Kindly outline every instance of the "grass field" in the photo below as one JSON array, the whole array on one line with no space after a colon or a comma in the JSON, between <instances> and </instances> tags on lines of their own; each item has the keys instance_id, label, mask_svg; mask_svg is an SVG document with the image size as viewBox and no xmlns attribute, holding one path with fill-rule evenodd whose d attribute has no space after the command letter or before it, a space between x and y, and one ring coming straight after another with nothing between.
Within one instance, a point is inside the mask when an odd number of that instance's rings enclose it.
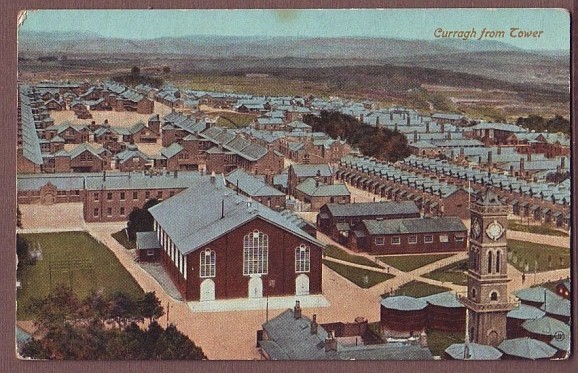
<instances>
[{"instance_id":1,"label":"grass field","mask_svg":"<svg viewBox=\"0 0 578 373\"><path fill-rule=\"evenodd\" d=\"M383 267L371 260L366 257L351 254L340 248L333 245L327 245L323 255L349 262L367 266L377 268L383 268Z\"/></svg>"},{"instance_id":2,"label":"grass field","mask_svg":"<svg viewBox=\"0 0 578 373\"><path fill-rule=\"evenodd\" d=\"M433 285L418 281L412 281L403 285L394 292L396 296L402 295L414 297L422 297L439 293L445 292L450 290L449 288ZM385 294L381 297L389 296L389 294L385 295Z\"/></svg>"},{"instance_id":3,"label":"grass field","mask_svg":"<svg viewBox=\"0 0 578 373\"><path fill-rule=\"evenodd\" d=\"M39 243L42 250L43 259L38 261L33 265L24 265L20 275L20 280L22 285L17 294L17 320L27 320L33 317L27 310L33 299L44 298L57 286L61 284L72 287L78 296L84 297L94 290L103 289L105 294L111 294L117 291L121 291L135 297L143 296L143 291L133 277L128 273L109 249L95 240L87 232L62 232L60 233L25 234L21 236L32 244Z\"/></svg>"},{"instance_id":4,"label":"grass field","mask_svg":"<svg viewBox=\"0 0 578 373\"><path fill-rule=\"evenodd\" d=\"M327 260L323 260L323 264L341 275L361 288L368 288L394 277L393 275L363 269L349 266L333 262Z\"/></svg>"},{"instance_id":5,"label":"grass field","mask_svg":"<svg viewBox=\"0 0 578 373\"><path fill-rule=\"evenodd\" d=\"M455 343L463 343L465 338L464 332L449 332L437 330L426 330L428 345L431 351L434 356L445 356L444 352L446 348Z\"/></svg>"},{"instance_id":6,"label":"grass field","mask_svg":"<svg viewBox=\"0 0 578 373\"><path fill-rule=\"evenodd\" d=\"M545 235L555 236L568 237L568 233L566 232L555 229L546 225L527 225L520 222L516 220L508 220L508 229L516 231Z\"/></svg>"},{"instance_id":7,"label":"grass field","mask_svg":"<svg viewBox=\"0 0 578 373\"><path fill-rule=\"evenodd\" d=\"M457 285L467 285L467 277L465 273L467 269L467 260L462 260L443 267L424 275L425 277L439 281L444 282L449 282L453 283Z\"/></svg>"},{"instance_id":8,"label":"grass field","mask_svg":"<svg viewBox=\"0 0 578 373\"><path fill-rule=\"evenodd\" d=\"M129 241L126 234L124 229L115 233L111 234L112 237L124 247L129 250L136 249L136 243L132 241Z\"/></svg>"},{"instance_id":9,"label":"grass field","mask_svg":"<svg viewBox=\"0 0 578 373\"><path fill-rule=\"evenodd\" d=\"M435 254L433 255L413 255L391 256L381 256L376 258L385 263L391 266L404 272L408 272L422 267L429 264L451 256L455 254Z\"/></svg>"},{"instance_id":10,"label":"grass field","mask_svg":"<svg viewBox=\"0 0 578 373\"><path fill-rule=\"evenodd\" d=\"M520 271L533 272L535 270L538 272L565 268L569 268L570 264L570 249L559 247L508 239L508 247L511 257L508 262ZM528 265L526 269L526 264Z\"/></svg>"}]
</instances>

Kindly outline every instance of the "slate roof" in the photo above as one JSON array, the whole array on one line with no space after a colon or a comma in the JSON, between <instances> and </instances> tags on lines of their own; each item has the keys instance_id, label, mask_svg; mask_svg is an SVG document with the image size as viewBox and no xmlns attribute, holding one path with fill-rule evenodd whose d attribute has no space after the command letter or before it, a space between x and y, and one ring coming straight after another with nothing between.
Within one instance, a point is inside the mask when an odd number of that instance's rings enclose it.
<instances>
[{"instance_id":1,"label":"slate roof","mask_svg":"<svg viewBox=\"0 0 578 373\"><path fill-rule=\"evenodd\" d=\"M415 311L424 309L427 305L427 303L424 299L420 298L416 298L408 296L391 296L385 298L380 302L381 306L388 309L404 311Z\"/></svg>"},{"instance_id":2,"label":"slate roof","mask_svg":"<svg viewBox=\"0 0 578 373\"><path fill-rule=\"evenodd\" d=\"M444 292L427 296L421 298L430 304L441 307L452 308L464 308L464 305L458 301L456 296L453 292L449 291L448 292Z\"/></svg>"},{"instance_id":3,"label":"slate roof","mask_svg":"<svg viewBox=\"0 0 578 373\"><path fill-rule=\"evenodd\" d=\"M565 336L569 338L570 334L570 329L569 325L563 322L548 316L544 316L544 317L537 319L525 321L521 326L526 330L533 333L541 335L550 336L554 336L558 333L564 333Z\"/></svg>"},{"instance_id":4,"label":"slate roof","mask_svg":"<svg viewBox=\"0 0 578 373\"><path fill-rule=\"evenodd\" d=\"M328 335L327 331L319 325L317 329L317 334L311 334L310 329L311 320L304 315L299 319L295 319L292 310L288 309L276 317L263 324L263 329L268 335L268 340L259 341L259 345L271 360L429 360L433 359L430 350L416 345L409 345L394 343L353 346L345 346L337 341L337 351L325 352L325 339Z\"/></svg>"},{"instance_id":5,"label":"slate roof","mask_svg":"<svg viewBox=\"0 0 578 373\"><path fill-rule=\"evenodd\" d=\"M315 197L347 196L349 196L350 192L345 184L326 184L320 183L317 186L314 178L309 178L304 181L296 186L296 189L308 196Z\"/></svg>"},{"instance_id":6,"label":"slate roof","mask_svg":"<svg viewBox=\"0 0 578 373\"><path fill-rule=\"evenodd\" d=\"M395 234L418 233L445 232L455 232L468 231L460 218L455 216L448 216L446 217L414 218L375 220L362 220L362 223L366 228L370 235L381 235Z\"/></svg>"},{"instance_id":7,"label":"slate roof","mask_svg":"<svg viewBox=\"0 0 578 373\"><path fill-rule=\"evenodd\" d=\"M445 351L449 356L456 360L498 360L502 355L502 353L494 347L475 343L468 343L468 353L466 357L465 351L466 345L462 343L450 345Z\"/></svg>"},{"instance_id":8,"label":"slate roof","mask_svg":"<svg viewBox=\"0 0 578 373\"><path fill-rule=\"evenodd\" d=\"M333 175L333 171L330 165L326 164L294 164L290 166L295 173L297 177L313 177L317 176L318 171L321 172L319 176L324 177L329 177Z\"/></svg>"},{"instance_id":9,"label":"slate roof","mask_svg":"<svg viewBox=\"0 0 578 373\"><path fill-rule=\"evenodd\" d=\"M371 202L346 204L330 203L326 204L329 211L333 216L366 216L383 215L412 214L419 213L419 210L413 201L387 201L385 202Z\"/></svg>"},{"instance_id":10,"label":"slate roof","mask_svg":"<svg viewBox=\"0 0 578 373\"><path fill-rule=\"evenodd\" d=\"M173 157L183 150L183 147L177 143L172 143L170 146L162 148L160 151L161 156L165 157L168 159Z\"/></svg>"},{"instance_id":11,"label":"slate roof","mask_svg":"<svg viewBox=\"0 0 578 373\"><path fill-rule=\"evenodd\" d=\"M544 342L526 337L523 338L507 339L498 345L498 349L508 355L532 360L550 358L558 351Z\"/></svg>"},{"instance_id":12,"label":"slate roof","mask_svg":"<svg viewBox=\"0 0 578 373\"><path fill-rule=\"evenodd\" d=\"M515 293L516 297L523 301L542 303L550 299L554 299L558 297L555 293L543 287L534 287L520 290Z\"/></svg>"},{"instance_id":13,"label":"slate roof","mask_svg":"<svg viewBox=\"0 0 578 373\"><path fill-rule=\"evenodd\" d=\"M538 308L523 304L520 304L517 308L512 310L508 312L507 317L517 319L526 320L530 320L537 319L543 317L546 313Z\"/></svg>"},{"instance_id":14,"label":"slate roof","mask_svg":"<svg viewBox=\"0 0 578 373\"><path fill-rule=\"evenodd\" d=\"M20 109L21 115L22 137L22 146L23 156L31 162L38 165L42 165L43 163L38 135L37 134L32 111L30 99L27 95L30 89L26 86L22 86L20 92Z\"/></svg>"},{"instance_id":15,"label":"slate roof","mask_svg":"<svg viewBox=\"0 0 578 373\"><path fill-rule=\"evenodd\" d=\"M75 158L86 151L90 152L93 155L100 159L102 159L98 151L87 143L82 143L73 149L69 151L69 152L71 159Z\"/></svg>"},{"instance_id":16,"label":"slate roof","mask_svg":"<svg viewBox=\"0 0 578 373\"><path fill-rule=\"evenodd\" d=\"M116 157L117 161L121 163L121 164L133 159L135 157L143 159L146 161L150 161L151 160L149 156L141 152L136 145L129 145L125 150L117 154Z\"/></svg>"},{"instance_id":17,"label":"slate roof","mask_svg":"<svg viewBox=\"0 0 578 373\"><path fill-rule=\"evenodd\" d=\"M269 185L262 180L248 173L242 169L238 168L226 176L226 181L233 187L238 186L241 191L247 195L252 197L271 196L284 196L285 194Z\"/></svg>"},{"instance_id":18,"label":"slate roof","mask_svg":"<svg viewBox=\"0 0 578 373\"><path fill-rule=\"evenodd\" d=\"M198 249L244 224L258 218L268 222L305 240L323 248L324 245L292 223L280 214L257 202L248 203L245 196L236 195L231 189L224 187L224 178L220 175L216 175L213 184L208 176L194 180L190 188L164 201L149 209L154 218L170 237L181 253L185 255Z\"/></svg>"},{"instance_id":19,"label":"slate roof","mask_svg":"<svg viewBox=\"0 0 578 373\"><path fill-rule=\"evenodd\" d=\"M557 296L549 298L540 308L540 309L550 315L555 315L567 317L571 317L571 304L570 300L561 297Z\"/></svg>"},{"instance_id":20,"label":"slate roof","mask_svg":"<svg viewBox=\"0 0 578 373\"><path fill-rule=\"evenodd\" d=\"M158 249L161 247L155 232L151 231L152 232L136 232L136 247L143 250L150 249Z\"/></svg>"}]
</instances>

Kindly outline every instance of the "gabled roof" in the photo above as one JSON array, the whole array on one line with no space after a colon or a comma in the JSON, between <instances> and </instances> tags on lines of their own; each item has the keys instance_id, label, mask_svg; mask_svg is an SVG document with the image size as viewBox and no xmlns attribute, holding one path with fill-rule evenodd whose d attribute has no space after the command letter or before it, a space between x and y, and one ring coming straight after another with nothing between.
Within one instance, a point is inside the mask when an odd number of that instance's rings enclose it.
<instances>
[{"instance_id":1,"label":"gabled roof","mask_svg":"<svg viewBox=\"0 0 578 373\"><path fill-rule=\"evenodd\" d=\"M260 179L248 173L242 169L238 168L226 176L226 180L232 187L236 187L238 185L239 189L245 194L252 197L273 196L284 196L284 193L268 185Z\"/></svg>"},{"instance_id":2,"label":"gabled roof","mask_svg":"<svg viewBox=\"0 0 578 373\"><path fill-rule=\"evenodd\" d=\"M291 233L308 242L320 247L324 245L289 221L280 214L259 203L246 201L247 197L237 195L230 189L224 186L225 179L218 174L212 183L209 176L202 177L192 183L190 188L160 203L149 210L157 222L170 237L181 253L185 255L198 249L233 230L255 219L260 219Z\"/></svg>"},{"instance_id":3,"label":"gabled roof","mask_svg":"<svg viewBox=\"0 0 578 373\"><path fill-rule=\"evenodd\" d=\"M333 175L333 170L329 164L294 164L289 167L295 172L297 177L313 177L318 176L325 177L329 177Z\"/></svg>"},{"instance_id":4,"label":"gabled roof","mask_svg":"<svg viewBox=\"0 0 578 373\"><path fill-rule=\"evenodd\" d=\"M330 203L326 204L327 208L333 216L371 216L405 214L419 214L419 210L413 201L389 201L385 202L370 202L346 204Z\"/></svg>"},{"instance_id":5,"label":"gabled roof","mask_svg":"<svg viewBox=\"0 0 578 373\"><path fill-rule=\"evenodd\" d=\"M150 157L147 155L141 152L136 145L129 145L125 150L117 154L116 157L117 161L121 163L121 164L133 159L134 157L140 158L146 161L150 161Z\"/></svg>"},{"instance_id":6,"label":"gabled roof","mask_svg":"<svg viewBox=\"0 0 578 373\"><path fill-rule=\"evenodd\" d=\"M316 180L313 178L309 178L304 181L296 186L296 189L308 196L315 197L313 196L320 197L343 196L349 196L350 192L345 184L325 184L321 183L317 184Z\"/></svg>"},{"instance_id":7,"label":"gabled roof","mask_svg":"<svg viewBox=\"0 0 578 373\"><path fill-rule=\"evenodd\" d=\"M149 232L136 232L136 244L137 248L145 250L148 249L156 249L160 248L160 244L156 235L156 232L153 231Z\"/></svg>"},{"instance_id":8,"label":"gabled roof","mask_svg":"<svg viewBox=\"0 0 578 373\"><path fill-rule=\"evenodd\" d=\"M498 345L498 349L508 355L532 360L550 358L558 351L544 342L526 337L523 338L507 339Z\"/></svg>"},{"instance_id":9,"label":"gabled roof","mask_svg":"<svg viewBox=\"0 0 578 373\"><path fill-rule=\"evenodd\" d=\"M502 355L502 353L494 347L475 343L468 343L467 345L463 343L450 345L445 351L449 356L456 360L498 360Z\"/></svg>"},{"instance_id":10,"label":"gabled roof","mask_svg":"<svg viewBox=\"0 0 578 373\"><path fill-rule=\"evenodd\" d=\"M165 147L160 150L160 154L168 159L173 157L183 150L183 147L177 143L172 143L169 147Z\"/></svg>"},{"instance_id":11,"label":"gabled roof","mask_svg":"<svg viewBox=\"0 0 578 373\"><path fill-rule=\"evenodd\" d=\"M71 159L75 158L86 151L90 152L91 154L100 159L102 159L99 154L97 150L88 144L86 143L82 143L73 149L69 152Z\"/></svg>"}]
</instances>

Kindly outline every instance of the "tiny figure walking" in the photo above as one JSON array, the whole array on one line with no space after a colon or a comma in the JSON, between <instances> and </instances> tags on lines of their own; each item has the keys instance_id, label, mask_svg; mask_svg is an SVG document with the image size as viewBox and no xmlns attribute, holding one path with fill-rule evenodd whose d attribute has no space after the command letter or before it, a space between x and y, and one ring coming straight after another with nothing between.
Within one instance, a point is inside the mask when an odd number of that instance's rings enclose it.
<instances>
[{"instance_id":1,"label":"tiny figure walking","mask_svg":"<svg viewBox=\"0 0 578 373\"><path fill-rule=\"evenodd\" d=\"M522 284L524 284L526 276L525 277L525 273L526 272L522 273Z\"/></svg>"}]
</instances>

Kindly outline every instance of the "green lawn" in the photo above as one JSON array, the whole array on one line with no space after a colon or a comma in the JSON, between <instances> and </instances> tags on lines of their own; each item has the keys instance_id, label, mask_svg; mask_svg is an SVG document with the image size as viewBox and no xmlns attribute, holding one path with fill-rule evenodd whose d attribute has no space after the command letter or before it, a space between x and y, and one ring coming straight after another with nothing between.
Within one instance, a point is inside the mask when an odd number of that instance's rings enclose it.
<instances>
[{"instance_id":1,"label":"green lawn","mask_svg":"<svg viewBox=\"0 0 578 373\"><path fill-rule=\"evenodd\" d=\"M136 249L136 243L132 241L129 241L126 234L124 229L120 231L112 234L111 236L124 247L129 250Z\"/></svg>"},{"instance_id":2,"label":"green lawn","mask_svg":"<svg viewBox=\"0 0 578 373\"><path fill-rule=\"evenodd\" d=\"M566 232L555 229L547 225L529 225L521 223L516 220L508 220L508 229L515 231L545 235L555 236L568 237L568 233Z\"/></svg>"},{"instance_id":3,"label":"green lawn","mask_svg":"<svg viewBox=\"0 0 578 373\"><path fill-rule=\"evenodd\" d=\"M369 288L377 284L392 278L394 277L393 275L377 272L349 266L333 262L327 260L323 260L323 264L341 275L361 288Z\"/></svg>"},{"instance_id":4,"label":"green lawn","mask_svg":"<svg viewBox=\"0 0 578 373\"><path fill-rule=\"evenodd\" d=\"M534 272L535 269L538 272L565 268L569 268L570 264L570 249L559 247L508 239L508 243L509 253L512 255L508 262L521 271L526 271L526 262L528 266L527 272ZM535 266L536 260L538 264L537 269Z\"/></svg>"},{"instance_id":5,"label":"green lawn","mask_svg":"<svg viewBox=\"0 0 578 373\"><path fill-rule=\"evenodd\" d=\"M444 352L446 348L455 343L464 343L465 335L464 337L464 332L449 332L437 330L426 330L428 346L434 356L440 356L444 357Z\"/></svg>"},{"instance_id":6,"label":"green lawn","mask_svg":"<svg viewBox=\"0 0 578 373\"><path fill-rule=\"evenodd\" d=\"M418 298L439 293L445 292L450 290L449 288L433 285L418 281L412 281L405 284L393 292L397 296L402 295L414 297ZM383 294L382 298L390 295Z\"/></svg>"},{"instance_id":7,"label":"green lawn","mask_svg":"<svg viewBox=\"0 0 578 373\"><path fill-rule=\"evenodd\" d=\"M24 265L19 276L22 285L17 294L17 320L30 320L33 316L26 310L33 299L44 298L57 286L61 284L71 286L79 297L86 297L92 290L103 289L105 294L111 294L117 291L121 291L135 297L142 297L143 291L136 281L124 268L113 253L105 246L96 241L87 232L63 232L59 233L25 234L21 236L35 246L38 241L42 249L43 259L38 261L33 265Z\"/></svg>"},{"instance_id":8,"label":"green lawn","mask_svg":"<svg viewBox=\"0 0 578 373\"><path fill-rule=\"evenodd\" d=\"M424 277L430 278L438 281L445 282L449 282L453 283L457 285L467 285L467 276L465 272L467 269L467 260L462 260L443 267L433 271L424 275Z\"/></svg>"},{"instance_id":9,"label":"green lawn","mask_svg":"<svg viewBox=\"0 0 578 373\"><path fill-rule=\"evenodd\" d=\"M422 267L429 264L448 257L449 257L455 254L443 254L421 255L411 255L389 256L380 256L376 258L385 263L395 268L405 272L409 272Z\"/></svg>"},{"instance_id":10,"label":"green lawn","mask_svg":"<svg viewBox=\"0 0 578 373\"><path fill-rule=\"evenodd\" d=\"M332 245L327 245L324 251L324 255L337 259L349 262L376 268L381 268L383 267L371 260L366 257L351 254L340 248Z\"/></svg>"}]
</instances>

